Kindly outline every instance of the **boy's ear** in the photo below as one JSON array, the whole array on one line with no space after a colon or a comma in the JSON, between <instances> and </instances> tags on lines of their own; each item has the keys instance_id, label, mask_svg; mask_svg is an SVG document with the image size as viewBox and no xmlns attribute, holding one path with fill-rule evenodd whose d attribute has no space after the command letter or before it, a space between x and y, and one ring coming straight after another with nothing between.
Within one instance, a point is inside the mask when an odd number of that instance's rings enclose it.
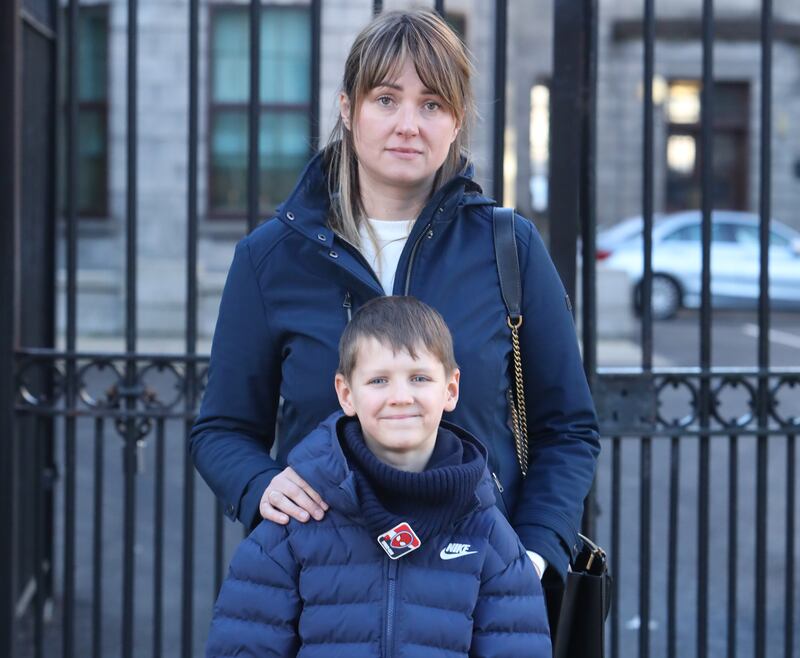
<instances>
[{"instance_id":1,"label":"boy's ear","mask_svg":"<svg viewBox=\"0 0 800 658\"><path fill-rule=\"evenodd\" d=\"M346 416L355 416L356 414L352 399L352 391L347 381L342 374L337 373L335 377L335 388L340 405Z\"/></svg>"},{"instance_id":2,"label":"boy's ear","mask_svg":"<svg viewBox=\"0 0 800 658\"><path fill-rule=\"evenodd\" d=\"M458 401L459 395L460 371L457 367L449 376L446 388L446 392L447 396L445 402L444 411L450 412L455 409Z\"/></svg>"}]
</instances>

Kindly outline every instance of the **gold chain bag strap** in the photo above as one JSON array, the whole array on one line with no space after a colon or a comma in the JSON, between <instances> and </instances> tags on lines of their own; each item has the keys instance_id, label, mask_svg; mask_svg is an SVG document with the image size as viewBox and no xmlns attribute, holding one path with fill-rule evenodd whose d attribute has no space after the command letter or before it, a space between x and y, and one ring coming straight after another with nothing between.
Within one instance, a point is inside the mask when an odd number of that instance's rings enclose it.
<instances>
[{"instance_id":1,"label":"gold chain bag strap","mask_svg":"<svg viewBox=\"0 0 800 658\"><path fill-rule=\"evenodd\" d=\"M527 476L528 458L528 437L519 331L523 321L521 310L521 278L514 226L515 218L514 209L495 207L493 211L493 232L495 253L501 292L507 311L507 323L511 331L512 353L514 376L513 392L508 393L512 428L515 441L516 454L523 477Z\"/></svg>"}]
</instances>

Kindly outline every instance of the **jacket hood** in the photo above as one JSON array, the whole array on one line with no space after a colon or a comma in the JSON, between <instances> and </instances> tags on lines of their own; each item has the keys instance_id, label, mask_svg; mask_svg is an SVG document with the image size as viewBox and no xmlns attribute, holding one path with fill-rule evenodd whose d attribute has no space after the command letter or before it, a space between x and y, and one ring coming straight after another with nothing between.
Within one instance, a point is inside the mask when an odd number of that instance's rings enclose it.
<instances>
[{"instance_id":1,"label":"jacket hood","mask_svg":"<svg viewBox=\"0 0 800 658\"><path fill-rule=\"evenodd\" d=\"M348 463L340 442L339 435L342 425L350 419L341 412L336 412L330 416L296 446L288 456L288 463L308 484L312 486L331 507L348 516L361 517L361 502L358 494L355 475ZM487 469L485 470L475 490L477 508L482 509L489 507L496 502L492 482ZM456 425L442 421L440 427L451 432L460 440L471 445L486 459L487 453L485 446L468 432Z\"/></svg>"}]
</instances>

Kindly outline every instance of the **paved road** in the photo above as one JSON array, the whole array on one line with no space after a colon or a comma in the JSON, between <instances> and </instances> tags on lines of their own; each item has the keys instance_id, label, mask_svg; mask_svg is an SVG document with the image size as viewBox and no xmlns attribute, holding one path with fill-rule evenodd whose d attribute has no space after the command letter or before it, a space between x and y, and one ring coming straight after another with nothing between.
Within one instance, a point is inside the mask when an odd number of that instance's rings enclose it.
<instances>
[{"instance_id":1,"label":"paved road","mask_svg":"<svg viewBox=\"0 0 800 658\"><path fill-rule=\"evenodd\" d=\"M178 656L180 644L183 496L183 427L179 421L170 421L165 427L165 502L163 605L163 656ZM112 426L104 426L105 472L103 522L103 658L120 655L122 559L122 477L120 440ZM622 568L616 575L620 604L620 656L636 656L639 573L640 457L639 440L623 439L620 445L622 467L620 480L622 544L617 554ZM694 655L696 610L697 484L697 441L687 439L680 447L678 634L679 655ZM88 656L91 638L92 582L93 477L94 427L92 420L78 421L77 490L76 647L78 656ZM723 655L725 646L727 589L728 459L732 449L729 439L713 440L711 476L711 526L707 532L711 546L709 639L712 656ZM145 451L146 469L137 479L135 629L136 658L152 655L153 620L154 510L155 437L151 434ZM652 563L651 656L666 656L666 557L670 451L670 441L656 438L653 446L652 509ZM755 440L746 438L738 443L739 601L736 621L739 655L752 655ZM781 656L784 562L785 464L786 438L770 439L769 581L768 586L769 656ZM195 551L194 588L194 655L200 657L215 590L215 500L198 476L195 483L196 525L191 541ZM743 313L717 313L714 320L714 365L751 366L756 364L755 315ZM698 314L684 313L674 321L655 325L656 362L663 365L696 365L698 349ZM800 315L774 314L773 321L772 359L775 365L800 365ZM598 498L601 509L598 538L608 546L612 444L606 440L598 474ZM45 655L60 655L59 621L62 612L58 597L47 632ZM241 528L225 521L221 569L225 566L241 535ZM600 363L636 360L635 345L621 351L600 346ZM63 582L61 547L56 548L56 583ZM56 537L60 539L64 516L59 503L56 516ZM800 401L794 398L785 404L800 413ZM63 477L57 485L57 501L63 501ZM56 454L64 454L60 435ZM744 404L734 396L726 404Z\"/></svg>"}]
</instances>

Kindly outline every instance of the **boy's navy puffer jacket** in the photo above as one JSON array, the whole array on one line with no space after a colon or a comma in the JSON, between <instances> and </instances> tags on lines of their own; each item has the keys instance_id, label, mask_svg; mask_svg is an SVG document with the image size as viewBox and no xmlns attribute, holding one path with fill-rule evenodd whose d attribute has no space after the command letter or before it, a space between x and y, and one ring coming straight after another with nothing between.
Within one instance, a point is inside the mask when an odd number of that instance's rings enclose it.
<instances>
[{"instance_id":1,"label":"boy's navy puffer jacket","mask_svg":"<svg viewBox=\"0 0 800 658\"><path fill-rule=\"evenodd\" d=\"M469 657L550 658L552 649L539 579L516 534L494 504L493 488L487 471L475 490L473 508L441 532L424 540L420 548L392 561L366 527L354 477L336 434L340 414L334 414L293 450L288 461L332 506L322 521L303 524L292 520L287 527L263 521L239 547L217 601L206 650L208 657L389 658ZM442 424L464 442L472 442L485 456L485 449L462 429Z\"/></svg>"},{"instance_id":2,"label":"boy's navy puffer jacket","mask_svg":"<svg viewBox=\"0 0 800 658\"><path fill-rule=\"evenodd\" d=\"M520 333L530 447L528 476L523 482L508 421L509 370L511 342L493 248L492 201L483 196L468 170L436 191L414 224L398 264L394 293L414 296L440 312L452 332L461 381L459 406L445 417L485 441L499 509L506 514L526 548L537 552L564 576L570 554L576 554L584 500L592 483L599 446L596 418L580 356L568 299L544 244L531 223L518 217L516 232L522 281L523 322ZM351 313L384 292L360 252L337 237L326 224L330 199L321 155L310 162L298 185L274 218L256 229L238 244L223 293L211 354L208 382L190 443L195 466L224 505L226 515L252 528L259 520L259 502L271 479L284 468L291 448L339 406L332 383L338 362L338 341ZM284 402L275 458L271 457L279 399Z\"/></svg>"}]
</instances>

